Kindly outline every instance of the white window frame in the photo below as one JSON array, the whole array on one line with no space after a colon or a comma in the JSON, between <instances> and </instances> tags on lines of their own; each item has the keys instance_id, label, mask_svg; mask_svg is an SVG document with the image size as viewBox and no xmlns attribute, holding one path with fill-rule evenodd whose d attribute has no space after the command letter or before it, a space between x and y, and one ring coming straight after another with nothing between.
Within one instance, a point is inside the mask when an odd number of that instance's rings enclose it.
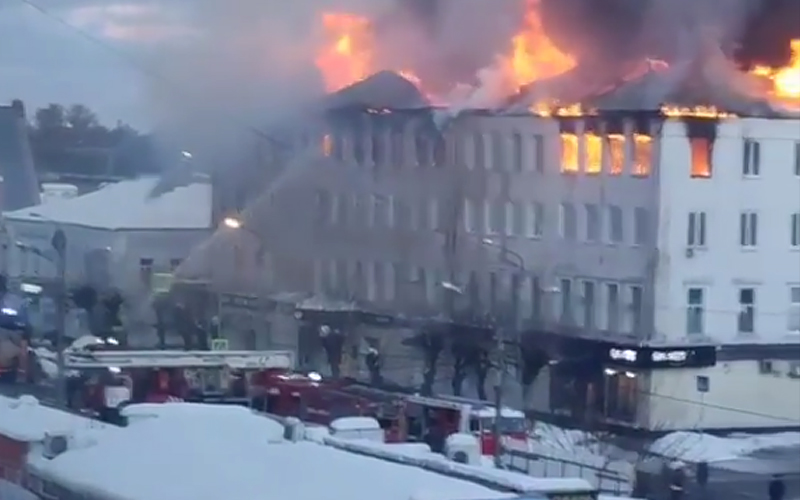
<instances>
[{"instance_id":1,"label":"white window frame","mask_svg":"<svg viewBox=\"0 0 800 500\"><path fill-rule=\"evenodd\" d=\"M740 334L751 335L755 333L757 320L757 288L754 286L747 286L743 287L739 287L737 291L738 314L737 315L737 332ZM742 301L742 295L748 291L752 292L752 302L746 303Z\"/></svg>"},{"instance_id":2,"label":"white window frame","mask_svg":"<svg viewBox=\"0 0 800 500\"><path fill-rule=\"evenodd\" d=\"M583 206L585 216L584 219L584 241L593 243L601 241L602 236L602 230L603 226L602 221L602 210L601 206L595 203L585 203ZM593 234L591 229L592 225L590 219L590 214L594 214L595 220L597 226Z\"/></svg>"},{"instance_id":3,"label":"white window frame","mask_svg":"<svg viewBox=\"0 0 800 500\"><path fill-rule=\"evenodd\" d=\"M790 215L790 247L793 249L800 249L800 212L797 212Z\"/></svg>"},{"instance_id":4,"label":"white window frame","mask_svg":"<svg viewBox=\"0 0 800 500\"><path fill-rule=\"evenodd\" d=\"M475 202L470 199L465 199L464 202L463 214L464 228L467 233L474 234L478 232L475 222L476 222L476 211Z\"/></svg>"},{"instance_id":5,"label":"white window frame","mask_svg":"<svg viewBox=\"0 0 800 500\"><path fill-rule=\"evenodd\" d=\"M760 177L761 144L758 140L748 138L743 140L743 156L742 173L745 178L756 178Z\"/></svg>"},{"instance_id":6,"label":"white window frame","mask_svg":"<svg viewBox=\"0 0 800 500\"><path fill-rule=\"evenodd\" d=\"M559 234L562 239L573 241L577 239L578 235L578 225L576 209L574 204L567 202L562 202L559 206ZM567 235L567 218L566 216L569 208L573 217L572 222L572 234Z\"/></svg>"},{"instance_id":7,"label":"white window frame","mask_svg":"<svg viewBox=\"0 0 800 500\"><path fill-rule=\"evenodd\" d=\"M623 244L625 240L625 222L624 211L622 207L617 205L609 205L607 208L607 223L603 225L607 228L606 235L606 241L608 244L615 245ZM615 226L613 214L618 213L620 218L618 222L620 231L619 238L614 233Z\"/></svg>"},{"instance_id":8,"label":"white window frame","mask_svg":"<svg viewBox=\"0 0 800 500\"><path fill-rule=\"evenodd\" d=\"M687 213L687 228L686 232L687 236L687 247L692 248L706 248L707 242L707 214L703 211L696 211Z\"/></svg>"},{"instance_id":9,"label":"white window frame","mask_svg":"<svg viewBox=\"0 0 800 500\"><path fill-rule=\"evenodd\" d=\"M707 287L696 285L687 285L685 288L685 329L687 336L693 336L704 335L705 332L707 309L706 305L708 292ZM693 311L699 309L699 331L694 331L690 326L690 315ZM699 304L692 304L690 298L692 291L700 291L700 296L701 300Z\"/></svg>"},{"instance_id":10,"label":"white window frame","mask_svg":"<svg viewBox=\"0 0 800 500\"><path fill-rule=\"evenodd\" d=\"M526 204L526 233L527 237L537 239L543 237L544 227L544 205L540 202L530 202Z\"/></svg>"},{"instance_id":11,"label":"white window frame","mask_svg":"<svg viewBox=\"0 0 800 500\"><path fill-rule=\"evenodd\" d=\"M800 334L800 283L791 283L788 288L789 302L789 307L787 321L787 328L791 333Z\"/></svg>"},{"instance_id":12,"label":"white window frame","mask_svg":"<svg viewBox=\"0 0 800 500\"><path fill-rule=\"evenodd\" d=\"M759 223L758 212L751 210L741 211L739 218L739 242L742 249L755 249L758 245L758 227Z\"/></svg>"},{"instance_id":13,"label":"white window frame","mask_svg":"<svg viewBox=\"0 0 800 500\"><path fill-rule=\"evenodd\" d=\"M436 231L440 230L440 207L439 200L435 198L430 198L427 204L427 221L428 229L432 231Z\"/></svg>"},{"instance_id":14,"label":"white window frame","mask_svg":"<svg viewBox=\"0 0 800 500\"><path fill-rule=\"evenodd\" d=\"M605 307L603 309L603 326L607 331L614 332L620 331L621 327L621 317L623 298L623 293L621 284L616 282L605 282L603 288L603 303ZM616 305L614 308L610 300L612 288L616 290Z\"/></svg>"}]
</instances>

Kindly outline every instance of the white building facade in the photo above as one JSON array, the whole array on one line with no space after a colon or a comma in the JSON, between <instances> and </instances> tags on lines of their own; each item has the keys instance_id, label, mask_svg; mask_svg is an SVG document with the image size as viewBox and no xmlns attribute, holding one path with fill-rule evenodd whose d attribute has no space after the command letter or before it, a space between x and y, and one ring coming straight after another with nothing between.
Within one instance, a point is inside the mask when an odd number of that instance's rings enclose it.
<instances>
[{"instance_id":1,"label":"white building facade","mask_svg":"<svg viewBox=\"0 0 800 500\"><path fill-rule=\"evenodd\" d=\"M673 427L745 428L800 427L800 121L793 120L745 118L724 120L716 127L709 169L692 160L693 142L679 123L667 123L663 129L660 161L659 260L656 285L655 329L666 342L712 343L720 345L715 367L654 372L651 376L649 428L669 421Z\"/></svg>"},{"instance_id":2,"label":"white building facade","mask_svg":"<svg viewBox=\"0 0 800 500\"><path fill-rule=\"evenodd\" d=\"M357 300L378 310L418 314L489 313L517 324L524 358L545 359L528 393L511 396L531 411L580 419L597 416L617 425L654 430L800 427L800 380L792 375L800 358L800 337L796 333L800 271L800 177L797 160L800 126L797 120L666 118L655 112L555 118L467 111L437 133L423 111L380 112L348 109L309 123L296 142L305 154L289 180L262 197L268 162L251 175L228 176L215 190L215 217L242 214L248 231L229 238L232 250L207 257L227 291L239 287L252 293L289 291ZM407 372L419 372L421 356L398 345L405 336L363 329L357 334L392 350L386 361ZM456 281L465 292L450 306L440 282ZM523 257L523 267L501 258L506 249ZM481 243L491 237L493 248Z\"/></svg>"},{"instance_id":3,"label":"white building facade","mask_svg":"<svg viewBox=\"0 0 800 500\"><path fill-rule=\"evenodd\" d=\"M86 284L119 289L127 296L134 297L149 292L153 275L157 273L168 273L178 267L191 250L208 236L210 223L211 188L208 183L191 184L151 198L150 193L158 180L154 178L143 178L109 185L77 198L53 200L48 203L3 214L9 251L3 255L5 269L11 279L48 281L56 278L55 254L52 244L53 233L58 229L64 230L66 238L66 278L70 285Z\"/></svg>"}]
</instances>

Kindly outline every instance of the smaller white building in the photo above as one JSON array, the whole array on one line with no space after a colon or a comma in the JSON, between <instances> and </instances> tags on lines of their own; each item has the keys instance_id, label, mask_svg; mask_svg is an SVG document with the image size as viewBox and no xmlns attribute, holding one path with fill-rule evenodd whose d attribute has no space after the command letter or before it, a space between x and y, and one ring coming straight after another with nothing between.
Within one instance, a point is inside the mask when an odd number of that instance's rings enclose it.
<instances>
[{"instance_id":1,"label":"smaller white building","mask_svg":"<svg viewBox=\"0 0 800 500\"><path fill-rule=\"evenodd\" d=\"M44 204L3 214L9 249L2 264L12 278L46 279L55 277L54 251L51 240L56 229L63 229L67 240L66 273L69 283L94 283L114 286L131 295L149 288L154 273L169 272L175 269L194 247L208 236L211 219L211 185L204 182L196 182L157 196L150 196L158 180L155 176L110 184L90 193L70 199L56 199Z\"/></svg>"}]
</instances>

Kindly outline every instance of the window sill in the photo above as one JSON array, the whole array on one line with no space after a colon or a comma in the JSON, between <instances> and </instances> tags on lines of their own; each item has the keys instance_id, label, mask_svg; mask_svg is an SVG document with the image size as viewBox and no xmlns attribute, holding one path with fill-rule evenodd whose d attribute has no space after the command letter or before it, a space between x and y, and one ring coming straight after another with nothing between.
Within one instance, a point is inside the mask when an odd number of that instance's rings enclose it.
<instances>
[{"instance_id":1,"label":"window sill","mask_svg":"<svg viewBox=\"0 0 800 500\"><path fill-rule=\"evenodd\" d=\"M744 174L742 177L743 180L758 180L761 178L759 174L752 175Z\"/></svg>"},{"instance_id":2,"label":"window sill","mask_svg":"<svg viewBox=\"0 0 800 500\"><path fill-rule=\"evenodd\" d=\"M745 253L754 253L758 251L758 247L740 247L740 250Z\"/></svg>"}]
</instances>

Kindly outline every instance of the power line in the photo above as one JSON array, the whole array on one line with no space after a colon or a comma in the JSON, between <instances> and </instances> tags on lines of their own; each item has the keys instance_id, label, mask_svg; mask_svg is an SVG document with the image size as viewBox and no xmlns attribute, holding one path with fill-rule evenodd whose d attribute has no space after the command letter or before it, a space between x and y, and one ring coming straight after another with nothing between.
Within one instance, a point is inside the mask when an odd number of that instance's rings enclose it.
<instances>
[{"instance_id":1,"label":"power line","mask_svg":"<svg viewBox=\"0 0 800 500\"><path fill-rule=\"evenodd\" d=\"M178 85L136 58L129 53L114 46L93 35L87 31L75 25L44 7L31 0L17 0L22 4L31 8L55 22L65 27L91 43L105 50L148 77L161 82L178 96L183 97L188 89ZM222 107L222 116L226 118L232 123L252 133L259 138L266 140L276 146L288 148L289 144L270 135L251 124L243 122L231 114L229 109Z\"/></svg>"}]
</instances>

